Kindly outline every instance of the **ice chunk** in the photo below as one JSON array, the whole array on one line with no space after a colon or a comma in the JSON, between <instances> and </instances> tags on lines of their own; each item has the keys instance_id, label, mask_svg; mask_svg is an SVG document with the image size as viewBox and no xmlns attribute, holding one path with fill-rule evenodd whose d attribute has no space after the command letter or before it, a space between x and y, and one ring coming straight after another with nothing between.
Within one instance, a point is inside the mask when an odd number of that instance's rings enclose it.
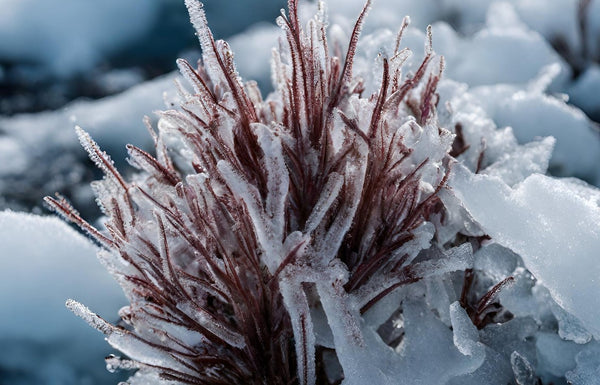
<instances>
[{"instance_id":1,"label":"ice chunk","mask_svg":"<svg viewBox=\"0 0 600 385\"><path fill-rule=\"evenodd\" d=\"M479 385L483 384L490 385L506 385L514 378L510 364L503 356L494 350L486 346L485 349L486 358L482 365L474 372L464 375L454 377L447 382L448 385Z\"/></svg>"},{"instance_id":2,"label":"ice chunk","mask_svg":"<svg viewBox=\"0 0 600 385\"><path fill-rule=\"evenodd\" d=\"M554 323L555 321L550 309L550 295L545 287L535 279L529 271L519 265L511 275L514 278L511 285L500 292L499 297L501 304L516 317L531 317L541 323Z\"/></svg>"},{"instance_id":3,"label":"ice chunk","mask_svg":"<svg viewBox=\"0 0 600 385\"><path fill-rule=\"evenodd\" d=\"M576 355L575 359L576 363L576 367L573 371L567 372L566 377L570 384L577 385L600 385L600 343L595 342L585 347L587 348Z\"/></svg>"},{"instance_id":4,"label":"ice chunk","mask_svg":"<svg viewBox=\"0 0 600 385\"><path fill-rule=\"evenodd\" d=\"M450 279L445 279L445 277L434 276L434 277L425 278L426 290L426 297L429 307L437 312L440 318L444 323L449 325L451 324L450 317L450 304L457 299L454 288Z\"/></svg>"},{"instance_id":5,"label":"ice chunk","mask_svg":"<svg viewBox=\"0 0 600 385\"><path fill-rule=\"evenodd\" d=\"M600 207L572 193L570 185L559 180L536 174L531 176L513 190L497 178L474 174L462 167L456 167L450 186L472 216L493 239L516 252L522 257L526 267L547 287L558 304L581 320L585 326L596 336L600 336L600 299L595 295L600 289L600 266L596 253L600 248Z\"/></svg>"},{"instance_id":6,"label":"ice chunk","mask_svg":"<svg viewBox=\"0 0 600 385\"><path fill-rule=\"evenodd\" d=\"M478 341L479 337L477 329L470 319L465 310L460 306L459 302L455 302L450 305L450 315L454 334L453 335L454 344L462 354L470 356L474 355L483 357L486 355L482 345Z\"/></svg>"},{"instance_id":7,"label":"ice chunk","mask_svg":"<svg viewBox=\"0 0 600 385\"><path fill-rule=\"evenodd\" d=\"M464 319L465 314L460 315L460 309L451 310L454 319L453 324L460 325L462 329L457 336L428 309L421 303L408 301L403 304L404 326L406 332L403 343L400 347L400 353L403 357L402 365L397 369L398 375L405 380L402 384L442 384L456 376L473 372L481 365L485 357L482 347L478 346L473 340L465 344L470 338L476 338L466 323L470 321ZM457 338L463 350L472 352L474 355L464 355L454 343Z\"/></svg>"},{"instance_id":8,"label":"ice chunk","mask_svg":"<svg viewBox=\"0 0 600 385\"><path fill-rule=\"evenodd\" d=\"M533 344L533 336L537 330L536 322L531 318L517 318L503 324L495 324L489 325L480 331L480 340L485 346L485 360L479 368L472 373L453 378L448 384L455 385L478 385L482 384L497 385L505 385L514 380L514 375L510 359L511 352L518 351L529 360L535 357L535 347Z\"/></svg>"},{"instance_id":9,"label":"ice chunk","mask_svg":"<svg viewBox=\"0 0 600 385\"><path fill-rule=\"evenodd\" d=\"M517 351L531 363L535 365L535 347L533 338L538 329L537 323L531 317L516 318L503 324L490 324L480 332L480 341L486 345L494 347L495 350L503 355L505 359L509 359L512 352Z\"/></svg>"},{"instance_id":10,"label":"ice chunk","mask_svg":"<svg viewBox=\"0 0 600 385\"><path fill-rule=\"evenodd\" d=\"M589 342L592 338L591 333L582 325L581 321L571 314L567 312L558 305L552 301L550 305L551 310L558 322L559 329L558 333L561 338L568 341L572 341L579 344L583 344Z\"/></svg>"},{"instance_id":11,"label":"ice chunk","mask_svg":"<svg viewBox=\"0 0 600 385\"><path fill-rule=\"evenodd\" d=\"M559 336L554 333L546 332L536 334L536 345L538 361L538 366L537 370L543 374L549 374L556 377L564 377L566 372L574 369L576 365L575 360L575 356L581 351L583 347L572 342L562 340Z\"/></svg>"},{"instance_id":12,"label":"ice chunk","mask_svg":"<svg viewBox=\"0 0 600 385\"><path fill-rule=\"evenodd\" d=\"M534 370L528 360L516 351L511 354L510 359L512 368L515 375L515 380L518 385L536 385L536 382Z\"/></svg>"},{"instance_id":13,"label":"ice chunk","mask_svg":"<svg viewBox=\"0 0 600 385\"><path fill-rule=\"evenodd\" d=\"M474 255L474 268L483 272L497 282L499 282L511 275L517 267L518 260L518 256L508 249L496 243L492 243L481 248Z\"/></svg>"}]
</instances>

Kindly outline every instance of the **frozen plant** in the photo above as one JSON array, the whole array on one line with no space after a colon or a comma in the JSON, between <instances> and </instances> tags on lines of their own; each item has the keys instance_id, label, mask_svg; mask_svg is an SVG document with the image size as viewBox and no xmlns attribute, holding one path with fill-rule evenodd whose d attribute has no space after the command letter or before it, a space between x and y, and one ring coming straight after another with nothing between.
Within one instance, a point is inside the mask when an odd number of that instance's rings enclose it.
<instances>
[{"instance_id":1,"label":"frozen plant","mask_svg":"<svg viewBox=\"0 0 600 385\"><path fill-rule=\"evenodd\" d=\"M499 130L461 97L465 90L453 83L440 84L444 61L434 54L430 29L425 44L425 55L408 75L402 72L403 64L413 65L410 52L400 46L409 19L405 20L386 51L375 60L375 79L357 77L354 67L361 27L372 2L367 0L346 43L339 38L328 38L326 5L320 1L317 14L302 27L296 0L289 0L289 13L277 18L284 35L272 59L273 92L264 100L255 82L241 82L228 43L213 40L200 2L185 0L204 53L197 68L182 60L177 63L192 90L180 85L180 108L161 112L157 133L149 126L155 144L156 156L129 145L130 162L141 171L129 182L118 173L111 160L83 130L78 129L79 140L106 177L93 185L99 204L106 215L105 231L90 226L63 197L47 198L48 205L90 234L103 247L98 257L122 287L131 304L120 311L121 322L114 326L76 301L68 300L67 306L106 336L109 343L129 358L107 357L108 370L136 369L129 384L175 383L186 384L390 384L479 383L492 372L498 383L529 381L536 376L535 344L530 337L540 330L557 332L545 302L553 303L546 291L535 289L535 282L516 253L493 243L465 207L478 208L460 187L463 180L488 177L508 188L535 173L545 172L553 143L551 138L520 147L509 129ZM542 309L531 314L509 312L498 297L505 292L507 304L519 296ZM456 195L448 188L454 167L458 167ZM475 183L489 187L487 178ZM555 303L558 314L567 314Z\"/></svg>"}]
</instances>

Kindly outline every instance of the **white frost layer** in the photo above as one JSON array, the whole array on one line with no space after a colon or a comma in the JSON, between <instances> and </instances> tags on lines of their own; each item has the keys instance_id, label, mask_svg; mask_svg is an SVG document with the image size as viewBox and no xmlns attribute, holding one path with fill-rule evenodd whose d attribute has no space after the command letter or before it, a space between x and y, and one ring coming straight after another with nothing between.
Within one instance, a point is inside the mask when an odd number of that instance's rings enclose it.
<instances>
[{"instance_id":1,"label":"white frost layer","mask_svg":"<svg viewBox=\"0 0 600 385\"><path fill-rule=\"evenodd\" d=\"M8 211L2 211L0 217L0 296L0 339L19 339L43 342L61 340L65 346L79 339L86 338L90 341L89 345L103 348L104 343L100 334L90 328L65 308L65 299L74 298L87 304L98 313L115 318L119 308L127 302L119 286L109 275L96 257L97 247L58 218L54 217L44 217Z\"/></svg>"},{"instance_id":2,"label":"white frost layer","mask_svg":"<svg viewBox=\"0 0 600 385\"><path fill-rule=\"evenodd\" d=\"M482 175L475 175L459 165L449 183L452 189L476 222L497 242L513 250L521 256L527 268L547 287L558 304L578 318L598 338L600 334L600 299L597 295L600 290L600 264L598 258L600 247L600 209L595 201L582 197L571 183L537 174L531 176L512 189L499 179Z\"/></svg>"}]
</instances>

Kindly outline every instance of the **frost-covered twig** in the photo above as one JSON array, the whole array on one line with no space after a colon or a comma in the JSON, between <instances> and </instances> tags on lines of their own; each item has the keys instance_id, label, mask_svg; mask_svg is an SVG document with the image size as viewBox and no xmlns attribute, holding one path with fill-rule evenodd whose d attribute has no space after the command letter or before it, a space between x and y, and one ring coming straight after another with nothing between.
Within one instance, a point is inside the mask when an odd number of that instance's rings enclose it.
<instances>
[{"instance_id":1,"label":"frost-covered twig","mask_svg":"<svg viewBox=\"0 0 600 385\"><path fill-rule=\"evenodd\" d=\"M396 368L369 356L376 351L390 351L363 318L392 292L416 282L471 268L474 237L462 239L455 232L450 241L431 246L440 228L446 225L446 209L440 196L446 187L453 160L469 148L459 130L455 134L439 125L437 117L438 87L444 66L443 58L436 57L429 28L424 58L414 73L402 77L401 68L409 55L398 47L407 22L399 30L393 57L381 57L380 83L371 95L365 95L365 82L352 72L361 28L371 4L368 0L355 23L344 58L330 52L324 4L320 3L319 14L302 27L296 0L289 0L289 13L277 19L285 34L273 61L274 92L263 100L254 82L243 83L234 65L233 54L226 42L213 40L201 5L194 0L185 1L202 47L203 59L198 69L181 60L177 63L193 91L181 90L183 103L179 109L162 112L155 138L156 157L129 145L130 162L141 171L128 183L86 132L78 131L81 143L106 177L94 185L99 203L107 217L106 234L92 228L65 202L48 198L50 205L88 232L106 249L101 257L124 290L131 304L120 313L124 326L111 326L76 302L69 302L69 307L107 335L108 342L134 360L118 363L116 357L109 358L111 367L139 369L131 381L150 383L158 379L190 384L320 384L334 383L361 384L370 377L377 383L397 384ZM479 315L487 308L501 286L495 286L477 310ZM342 372L332 376L328 368L337 360ZM319 314L327 319L329 327L316 326ZM333 343L321 342L322 333L331 333ZM322 347L335 357L325 361Z\"/></svg>"}]
</instances>

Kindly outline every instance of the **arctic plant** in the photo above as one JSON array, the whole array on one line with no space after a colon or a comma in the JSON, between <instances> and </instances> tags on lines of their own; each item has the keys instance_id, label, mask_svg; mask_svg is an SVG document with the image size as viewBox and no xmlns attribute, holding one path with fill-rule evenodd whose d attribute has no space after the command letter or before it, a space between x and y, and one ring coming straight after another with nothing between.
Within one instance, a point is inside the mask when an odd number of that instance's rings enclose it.
<instances>
[{"instance_id":1,"label":"arctic plant","mask_svg":"<svg viewBox=\"0 0 600 385\"><path fill-rule=\"evenodd\" d=\"M277 20L284 34L272 58L273 92L263 99L256 83L240 80L229 44L213 39L200 2L185 0L202 47L202 62L196 67L180 59L178 64L191 89L180 86L180 108L161 112L157 133L149 124L156 155L128 145L130 162L141 171L128 182L88 134L78 128L79 140L106 177L92 186L107 218L102 231L88 224L64 198L47 198L48 205L90 234L103 247L98 256L122 287L131 304L119 312L121 321L114 326L76 301L68 300L68 307L105 335L108 342L128 357L107 357L108 370L135 370L129 384L494 384L570 381L583 384L598 360L594 358L600 319L577 294L579 289L594 292L594 257L600 238L592 229L600 217L597 190L572 180L559 181L544 176L555 140L548 138L519 146L510 128L498 129L460 84L441 80L445 60L434 53L431 34L428 29L424 57L416 61L401 42L409 22L406 18L395 35L380 32L369 39L386 47L378 57L358 60L359 35L372 1L367 1L345 42L339 28L329 36L325 3L319 2L317 15L302 25L297 0L289 0L289 11ZM577 239L554 210L559 201L580 218ZM567 255L583 263L551 265ZM561 349L569 351L570 357L555 357Z\"/></svg>"}]
</instances>

